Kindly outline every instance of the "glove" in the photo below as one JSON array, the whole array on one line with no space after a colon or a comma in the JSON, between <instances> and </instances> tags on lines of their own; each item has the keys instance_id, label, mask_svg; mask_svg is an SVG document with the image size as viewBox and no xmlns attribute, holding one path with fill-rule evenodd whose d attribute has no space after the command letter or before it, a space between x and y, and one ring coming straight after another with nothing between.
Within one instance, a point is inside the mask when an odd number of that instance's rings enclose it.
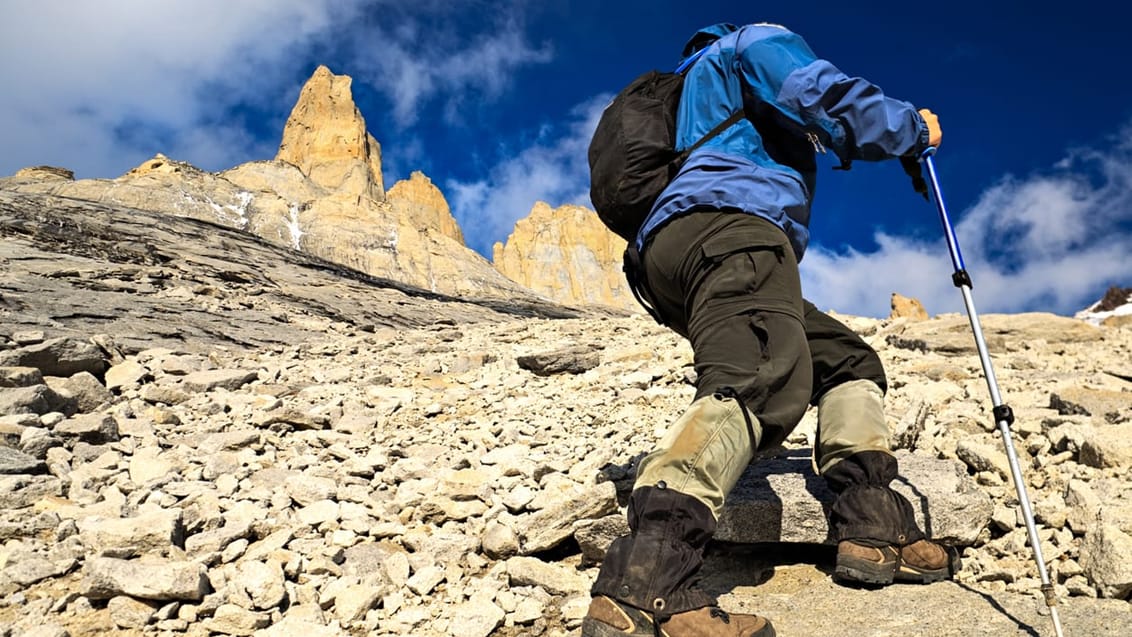
<instances>
[{"instance_id":1,"label":"glove","mask_svg":"<svg viewBox=\"0 0 1132 637\"><path fill-rule=\"evenodd\" d=\"M899 159L906 174L911 178L914 191L923 196L926 200L930 200L927 185L922 173L922 168L919 162L919 158L914 156L904 156ZM942 140L942 132L937 115L930 110L925 108L918 111L927 128L928 134L928 146L938 148Z\"/></svg>"},{"instance_id":2,"label":"glove","mask_svg":"<svg viewBox=\"0 0 1132 637\"><path fill-rule=\"evenodd\" d=\"M940 126L938 116L934 114L931 110L925 108L918 111L920 115L923 119L929 131L928 141L929 145L938 148L942 140L942 130Z\"/></svg>"}]
</instances>

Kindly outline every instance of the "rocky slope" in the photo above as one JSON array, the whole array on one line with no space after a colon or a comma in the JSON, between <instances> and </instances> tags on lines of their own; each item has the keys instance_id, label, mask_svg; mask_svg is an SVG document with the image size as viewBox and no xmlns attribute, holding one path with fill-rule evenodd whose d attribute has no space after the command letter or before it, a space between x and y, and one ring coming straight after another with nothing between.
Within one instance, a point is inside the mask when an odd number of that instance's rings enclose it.
<instances>
[{"instance_id":1,"label":"rocky slope","mask_svg":"<svg viewBox=\"0 0 1132 637\"><path fill-rule=\"evenodd\" d=\"M233 230L187 218L163 224L144 213L50 197L0 193L0 415L0 632L14 637L103 634L228 635L566 635L576 631L603 548L625 527L621 513L635 464L692 396L694 373L688 346L644 317L584 312L538 303L467 302L363 275ZM956 582L866 590L831 583L832 554L823 515L830 497L809 467L813 413L779 451L753 466L729 500L704 583L728 608L768 613L784 635L888 635L1053 634L1037 600L1038 582L965 316L942 316L927 320L841 317L879 350L893 382L886 407L903 466L901 484L931 533L960 547L965 562ZM1068 635L1125 636L1132 625L1132 330L1043 314L982 317L1004 396L1016 413L1014 434Z\"/></svg>"},{"instance_id":2,"label":"rocky slope","mask_svg":"<svg viewBox=\"0 0 1132 637\"><path fill-rule=\"evenodd\" d=\"M115 334L118 348L131 353L154 346L188 348L199 352L216 347L270 347L304 342L329 330L351 332L379 327L421 326L441 321L492 320L502 313L535 316L576 316L580 312L554 305L529 292L506 299L465 297L458 299L367 274L212 223L46 195L0 192L0 264L0 315L7 331L44 331L57 336L84 336L94 333ZM426 307L412 303L419 298L447 301Z\"/></svg>"}]
</instances>

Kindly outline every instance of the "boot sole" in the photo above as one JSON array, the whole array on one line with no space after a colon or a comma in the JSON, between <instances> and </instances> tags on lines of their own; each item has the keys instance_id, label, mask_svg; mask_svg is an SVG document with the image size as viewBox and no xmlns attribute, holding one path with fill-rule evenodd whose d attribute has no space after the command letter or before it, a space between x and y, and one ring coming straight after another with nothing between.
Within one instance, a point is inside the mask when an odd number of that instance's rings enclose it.
<instances>
[{"instance_id":1,"label":"boot sole","mask_svg":"<svg viewBox=\"0 0 1132 637\"><path fill-rule=\"evenodd\" d=\"M945 580L950 577L950 569L946 567L939 569L927 570L914 568L907 565L903 565L897 570L894 577L895 580L904 582L921 583L925 584Z\"/></svg>"},{"instance_id":2,"label":"boot sole","mask_svg":"<svg viewBox=\"0 0 1132 637\"><path fill-rule=\"evenodd\" d=\"M636 632L630 633L622 631L610 625L592 618L583 618L580 637L655 637L651 625L649 632ZM765 627L750 637L778 637L772 625L768 623ZM668 633L662 629L660 635L667 637Z\"/></svg>"},{"instance_id":3,"label":"boot sole","mask_svg":"<svg viewBox=\"0 0 1132 637\"><path fill-rule=\"evenodd\" d=\"M956 553L949 551L949 564L939 569L922 569L903 563L898 566L892 563L884 564L846 556L838 556L834 575L844 580L875 585L887 585L896 581L926 584L949 579L959 570L959 560Z\"/></svg>"},{"instance_id":4,"label":"boot sole","mask_svg":"<svg viewBox=\"0 0 1132 637\"><path fill-rule=\"evenodd\" d=\"M650 625L649 632L627 632L620 630L615 627L592 618L587 617L583 619L581 630L581 637L650 637L655 634Z\"/></svg>"},{"instance_id":5,"label":"boot sole","mask_svg":"<svg viewBox=\"0 0 1132 637\"><path fill-rule=\"evenodd\" d=\"M860 583L879 585L891 584L895 578L895 563L879 563L867 560L845 556L838 556L834 573L835 577L843 580Z\"/></svg>"}]
</instances>

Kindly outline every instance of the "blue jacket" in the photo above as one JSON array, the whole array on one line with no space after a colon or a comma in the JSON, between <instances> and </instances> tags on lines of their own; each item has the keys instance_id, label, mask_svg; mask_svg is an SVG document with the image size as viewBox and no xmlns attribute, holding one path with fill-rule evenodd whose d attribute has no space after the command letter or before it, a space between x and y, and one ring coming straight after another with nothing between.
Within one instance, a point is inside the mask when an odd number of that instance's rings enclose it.
<instances>
[{"instance_id":1,"label":"blue jacket","mask_svg":"<svg viewBox=\"0 0 1132 637\"><path fill-rule=\"evenodd\" d=\"M642 250L649 236L674 217L700 208L734 210L759 215L781 227L788 237L800 261L810 238L808 226L816 173L815 152L829 148L846 168L852 160L879 160L920 153L928 146L928 130L913 104L886 97L878 87L860 78L850 78L827 61L817 58L800 36L778 25L757 24L740 27L721 23L697 32L685 50L686 77L677 117L677 149L687 149L736 111L744 108L746 117L694 150L655 204L637 236L637 247Z\"/></svg>"}]
</instances>

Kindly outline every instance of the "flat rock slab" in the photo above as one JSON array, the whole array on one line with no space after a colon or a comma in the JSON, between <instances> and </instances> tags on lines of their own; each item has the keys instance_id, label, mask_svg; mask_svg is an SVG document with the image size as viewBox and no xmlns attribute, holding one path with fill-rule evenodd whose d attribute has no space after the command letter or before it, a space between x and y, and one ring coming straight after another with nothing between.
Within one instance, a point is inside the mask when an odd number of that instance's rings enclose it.
<instances>
[{"instance_id":1,"label":"flat rock slab","mask_svg":"<svg viewBox=\"0 0 1132 637\"><path fill-rule=\"evenodd\" d=\"M780 457L758 460L742 477L728 498L715 535L716 540L738 543L784 542L823 544L832 544L827 517L835 495L813 470L808 449L788 451ZM897 452L901 473L892 486L912 503L919 525L932 537L949 544L970 545L991 518L993 505L989 497L981 493L961 462Z\"/></svg>"},{"instance_id":2,"label":"flat rock slab","mask_svg":"<svg viewBox=\"0 0 1132 637\"><path fill-rule=\"evenodd\" d=\"M990 595L950 581L926 585L900 584L874 589L842 586L831 579L834 556L833 547L819 547L805 555L797 551L768 558L768 554L783 547L737 547L733 546L710 551L704 569L703 588L718 597L725 611L758 613L770 618L780 636L831 635L861 637L967 637L981 635L1038 637L1055 634L1043 601L1029 595L1001 592ZM1058 600L1058 610L1066 636L1124 637L1132 633L1132 618L1126 601L1071 597Z\"/></svg>"}]
</instances>

